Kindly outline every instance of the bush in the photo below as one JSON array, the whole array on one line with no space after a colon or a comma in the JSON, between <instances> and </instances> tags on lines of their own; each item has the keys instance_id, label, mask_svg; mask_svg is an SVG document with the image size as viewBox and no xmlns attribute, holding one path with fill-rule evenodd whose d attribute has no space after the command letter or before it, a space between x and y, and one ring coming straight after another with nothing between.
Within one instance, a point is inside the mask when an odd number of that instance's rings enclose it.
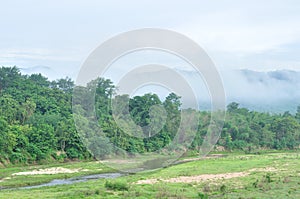
<instances>
[{"instance_id":1,"label":"bush","mask_svg":"<svg viewBox=\"0 0 300 199\"><path fill-rule=\"evenodd\" d=\"M120 181L116 181L114 182L110 181L106 181L105 184L105 188L110 190L119 191L128 191L129 187L126 182Z\"/></svg>"},{"instance_id":2,"label":"bush","mask_svg":"<svg viewBox=\"0 0 300 199\"><path fill-rule=\"evenodd\" d=\"M66 155L67 153L68 158L74 159L79 157L80 154L77 149L73 148L70 148L66 150Z\"/></svg>"},{"instance_id":3,"label":"bush","mask_svg":"<svg viewBox=\"0 0 300 199\"><path fill-rule=\"evenodd\" d=\"M67 155L65 153L57 154L56 150L55 152L54 150L51 154L51 155L55 160L62 161L67 158Z\"/></svg>"},{"instance_id":4,"label":"bush","mask_svg":"<svg viewBox=\"0 0 300 199\"><path fill-rule=\"evenodd\" d=\"M271 179L271 175L272 174L268 173L264 176L265 178L265 180L264 181L268 183L270 183L274 181Z\"/></svg>"},{"instance_id":5,"label":"bush","mask_svg":"<svg viewBox=\"0 0 300 199\"><path fill-rule=\"evenodd\" d=\"M208 195L204 193L200 192L199 191L198 195L200 199L208 199Z\"/></svg>"},{"instance_id":6,"label":"bush","mask_svg":"<svg viewBox=\"0 0 300 199\"><path fill-rule=\"evenodd\" d=\"M9 158L11 163L26 163L27 161L27 159L24 154L20 153L15 153L17 152L13 153L9 156Z\"/></svg>"},{"instance_id":7,"label":"bush","mask_svg":"<svg viewBox=\"0 0 300 199\"><path fill-rule=\"evenodd\" d=\"M47 155L46 157L46 154L41 151L37 146L33 144L29 144L27 148L27 152L32 156L33 160L37 160L37 161L41 160L46 159Z\"/></svg>"},{"instance_id":8,"label":"bush","mask_svg":"<svg viewBox=\"0 0 300 199\"><path fill-rule=\"evenodd\" d=\"M220 190L224 195L226 193L227 189L226 185L223 184L220 188Z\"/></svg>"}]
</instances>

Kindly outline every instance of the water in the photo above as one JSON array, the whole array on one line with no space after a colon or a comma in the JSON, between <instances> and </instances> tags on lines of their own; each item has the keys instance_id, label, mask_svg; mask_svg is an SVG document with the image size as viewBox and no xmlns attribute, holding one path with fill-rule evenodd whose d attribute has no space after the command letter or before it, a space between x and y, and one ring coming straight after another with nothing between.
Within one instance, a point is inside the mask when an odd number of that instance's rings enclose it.
<instances>
[{"instance_id":1,"label":"water","mask_svg":"<svg viewBox=\"0 0 300 199\"><path fill-rule=\"evenodd\" d=\"M107 179L115 178L125 175L121 173L103 173L105 174L100 174L88 175L84 176L76 177L65 179L55 179L47 183L44 183L39 185L27 186L15 188L13 189L31 189L36 188L53 186L60 185L68 185L80 182L84 182L89 180L100 179L104 178Z\"/></svg>"}]
</instances>

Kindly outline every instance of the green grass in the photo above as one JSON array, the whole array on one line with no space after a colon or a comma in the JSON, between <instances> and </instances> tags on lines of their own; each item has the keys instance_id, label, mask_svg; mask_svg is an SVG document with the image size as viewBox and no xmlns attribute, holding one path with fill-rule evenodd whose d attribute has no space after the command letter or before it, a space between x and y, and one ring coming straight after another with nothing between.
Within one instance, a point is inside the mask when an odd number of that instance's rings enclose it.
<instances>
[{"instance_id":1,"label":"green grass","mask_svg":"<svg viewBox=\"0 0 300 199\"><path fill-rule=\"evenodd\" d=\"M218 159L208 159L185 163L158 170L140 173L133 175L125 176L115 179L107 179L92 180L71 185L64 185L49 187L45 187L28 190L0 190L0 198L105 198L300 198L300 157L299 152L281 152L279 153L266 153L259 155L243 155L239 153L232 154ZM150 179L165 179L182 176L191 176L205 174L232 173L230 172L249 172L249 175L243 177L227 179L221 179L197 183L169 183L161 181L155 184L136 184L137 180ZM65 168L89 168L91 172L96 172L98 168L103 168L102 172L106 171L110 172L109 168L94 162L74 163L76 164L50 165L53 166L61 166ZM42 180L50 178L45 175L40 176L31 176L23 179L24 182L18 182L22 179L16 179L7 180L6 183L13 182L23 184L27 182L36 182L35 178ZM31 166L26 168L11 168L1 169L0 176L8 176L12 173L24 170L32 170ZM69 175L81 175L84 173L68 174ZM265 168L275 168L268 170ZM0 186L4 186L1 182ZM255 168L257 170L250 170ZM58 177L55 175L51 177Z\"/></svg>"}]
</instances>

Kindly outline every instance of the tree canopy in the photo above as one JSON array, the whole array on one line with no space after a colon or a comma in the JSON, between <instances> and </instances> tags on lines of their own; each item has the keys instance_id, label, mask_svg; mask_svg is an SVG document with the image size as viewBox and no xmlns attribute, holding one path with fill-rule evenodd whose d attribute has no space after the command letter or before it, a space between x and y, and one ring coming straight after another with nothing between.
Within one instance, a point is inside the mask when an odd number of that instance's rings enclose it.
<instances>
[{"instance_id":1,"label":"tree canopy","mask_svg":"<svg viewBox=\"0 0 300 199\"><path fill-rule=\"evenodd\" d=\"M52 81L40 74L22 75L17 67L0 67L0 163L32 163L44 161L60 161L66 159L87 159L92 157L86 146L96 149L97 153L92 155L102 158L116 152L117 148L132 153L159 152L173 140L180 125L182 112L180 98L174 93L170 93L163 101L155 94L151 93L131 98L127 95L114 96L116 89L111 80L100 78L90 82L86 87L77 87L75 92L79 92L78 99L73 98L74 83L69 77ZM240 150L251 151L255 149L295 149L300 147L300 105L297 109L297 113L293 115L288 113L278 114L261 113L244 108L240 108L238 103L234 102L228 105L228 111L220 139L217 144L228 150ZM199 150L207 131L210 121L210 112L194 110L184 110L186 114L197 114L199 118L198 130L192 144L184 147L190 150ZM97 120L92 123L87 120L93 111L90 105L90 95L95 97L95 103L94 108ZM77 132L73 118L79 119L83 132ZM130 103L127 110L120 102L113 111L112 104L117 101ZM80 133L90 134L94 140L82 140ZM101 131L95 131L92 126L101 126ZM72 99L74 112L72 110ZM153 122L159 125L152 125ZM154 128L161 125L161 128ZM96 93L91 93L92 89Z\"/></svg>"}]
</instances>

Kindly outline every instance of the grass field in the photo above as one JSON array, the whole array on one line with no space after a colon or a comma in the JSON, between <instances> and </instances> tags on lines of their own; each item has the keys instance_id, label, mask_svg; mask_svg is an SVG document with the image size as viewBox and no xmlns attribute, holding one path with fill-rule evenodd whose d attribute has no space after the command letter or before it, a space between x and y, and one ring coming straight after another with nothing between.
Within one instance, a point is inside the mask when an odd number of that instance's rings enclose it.
<instances>
[{"instance_id":1,"label":"grass field","mask_svg":"<svg viewBox=\"0 0 300 199\"><path fill-rule=\"evenodd\" d=\"M300 153L295 152L287 152L267 153L258 155L230 154L226 157L197 160L172 166L167 168L125 176L114 179L100 179L77 183L70 185L62 185L38 188L27 190L22 189L4 190L0 190L0 198L7 198L11 199L16 198L75 198L275 198L300 198ZM24 167L4 168L0 170L0 187L16 187L43 183L54 179L71 177L96 173L101 173L112 172L114 171L98 162L80 162L76 163L67 163L61 164ZM20 172L49 168L52 167L61 167L78 172L70 173L32 175L11 175Z\"/></svg>"}]
</instances>

